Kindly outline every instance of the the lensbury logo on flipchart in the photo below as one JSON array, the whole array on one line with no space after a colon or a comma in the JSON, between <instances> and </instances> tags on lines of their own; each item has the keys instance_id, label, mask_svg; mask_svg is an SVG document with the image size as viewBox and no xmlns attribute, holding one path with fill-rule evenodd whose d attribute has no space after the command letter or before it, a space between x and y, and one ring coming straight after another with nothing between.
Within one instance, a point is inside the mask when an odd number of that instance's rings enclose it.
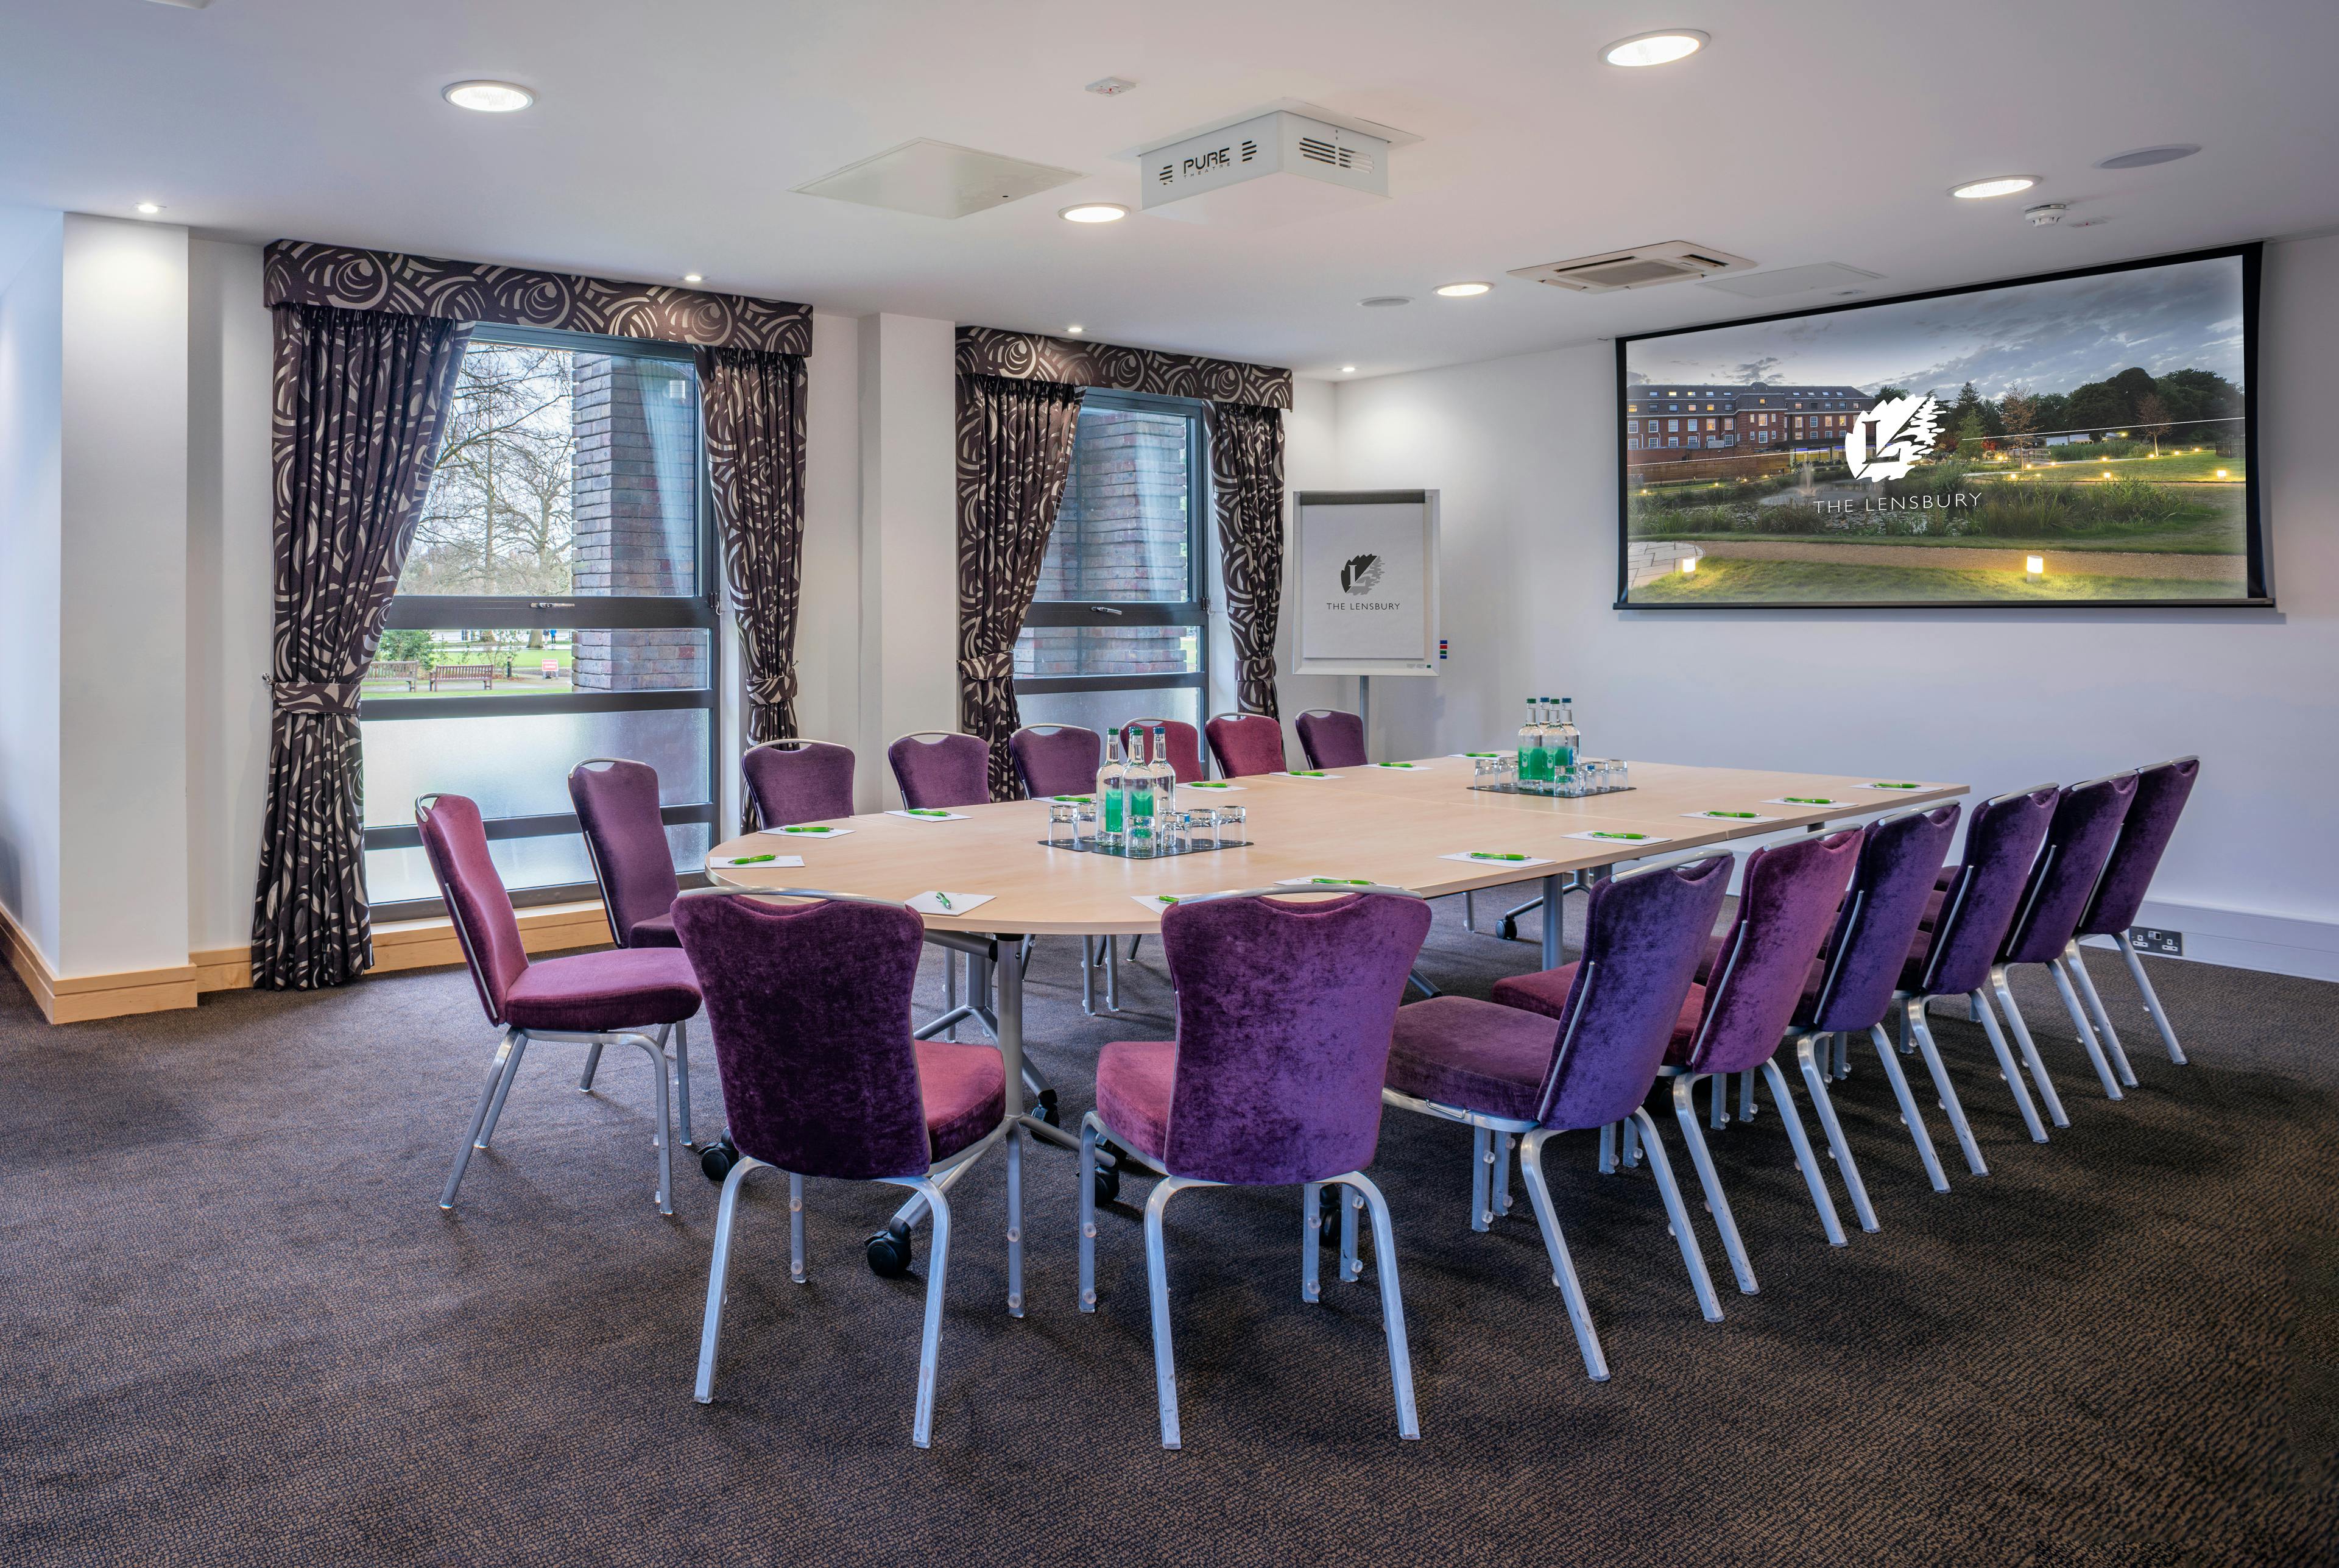
<instances>
[{"instance_id":1,"label":"the lensbury logo on flipchart","mask_svg":"<svg viewBox=\"0 0 2339 1568\"><path fill-rule=\"evenodd\" d=\"M1366 553L1350 557L1343 566L1340 572L1340 580L1343 590L1350 596L1359 596L1370 591L1382 578L1386 567L1377 554Z\"/></svg>"},{"instance_id":2,"label":"the lensbury logo on flipchart","mask_svg":"<svg viewBox=\"0 0 2339 1568\"><path fill-rule=\"evenodd\" d=\"M1939 406L1931 395L1881 398L1867 413L1859 417L1844 437L1844 449L1851 478L1879 482L1905 477L1939 439Z\"/></svg>"}]
</instances>

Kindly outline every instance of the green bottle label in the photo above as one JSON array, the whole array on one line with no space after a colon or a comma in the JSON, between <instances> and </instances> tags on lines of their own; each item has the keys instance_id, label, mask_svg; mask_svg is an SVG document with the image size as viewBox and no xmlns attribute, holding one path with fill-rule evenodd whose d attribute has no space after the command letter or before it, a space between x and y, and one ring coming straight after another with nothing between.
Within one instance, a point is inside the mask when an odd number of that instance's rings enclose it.
<instances>
[{"instance_id":1,"label":"green bottle label","mask_svg":"<svg viewBox=\"0 0 2339 1568\"><path fill-rule=\"evenodd\" d=\"M1118 834L1122 831L1123 805L1122 791L1117 789L1108 789L1103 795L1104 832Z\"/></svg>"}]
</instances>

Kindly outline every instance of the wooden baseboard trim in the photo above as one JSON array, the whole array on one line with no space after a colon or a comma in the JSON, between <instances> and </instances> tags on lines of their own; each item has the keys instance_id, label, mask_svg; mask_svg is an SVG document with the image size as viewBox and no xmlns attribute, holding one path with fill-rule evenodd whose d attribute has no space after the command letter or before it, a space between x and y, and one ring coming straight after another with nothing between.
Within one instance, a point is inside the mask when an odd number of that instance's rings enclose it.
<instances>
[{"instance_id":1,"label":"wooden baseboard trim","mask_svg":"<svg viewBox=\"0 0 2339 1568\"><path fill-rule=\"evenodd\" d=\"M198 967L193 963L151 970L104 974L60 977L7 911L0 908L0 946L5 947L7 962L50 1023L69 1023L192 1008L196 1005Z\"/></svg>"}]
</instances>

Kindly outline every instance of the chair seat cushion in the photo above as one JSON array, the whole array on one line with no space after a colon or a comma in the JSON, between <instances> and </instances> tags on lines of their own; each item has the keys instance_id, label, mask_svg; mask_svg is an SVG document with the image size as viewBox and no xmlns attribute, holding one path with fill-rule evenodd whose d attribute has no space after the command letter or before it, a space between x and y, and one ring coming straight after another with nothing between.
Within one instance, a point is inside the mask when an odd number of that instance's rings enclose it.
<instances>
[{"instance_id":1,"label":"chair seat cushion","mask_svg":"<svg viewBox=\"0 0 2339 1568\"><path fill-rule=\"evenodd\" d=\"M506 1001L506 1021L517 1028L554 1031L591 1032L666 1024L687 1020L699 1011L701 996L690 962L678 948L639 948L609 950L531 962L510 986Z\"/></svg>"},{"instance_id":2,"label":"chair seat cushion","mask_svg":"<svg viewBox=\"0 0 2339 1568\"><path fill-rule=\"evenodd\" d=\"M656 947L679 948L681 943L672 917L669 913L647 918L636 922L628 931L628 946L635 949Z\"/></svg>"},{"instance_id":3,"label":"chair seat cushion","mask_svg":"<svg viewBox=\"0 0 2339 1568\"><path fill-rule=\"evenodd\" d=\"M1119 1140L1157 1164L1165 1158L1167 1132L1174 1079L1176 1047L1174 1041L1123 1041L1106 1044L1100 1056L1096 1077L1098 1114Z\"/></svg>"},{"instance_id":4,"label":"chair seat cushion","mask_svg":"<svg viewBox=\"0 0 2339 1568\"><path fill-rule=\"evenodd\" d=\"M1463 1110L1526 1121L1538 1118L1541 1089L1556 1045L1556 1024L1538 1011L1451 995L1430 999L1398 1009L1386 1081L1396 1092Z\"/></svg>"},{"instance_id":5,"label":"chair seat cushion","mask_svg":"<svg viewBox=\"0 0 2339 1568\"><path fill-rule=\"evenodd\" d=\"M1564 1016L1566 999L1575 979L1578 964L1570 963L1550 971L1498 980L1492 990L1495 1001L1505 1006L1537 1012L1557 1021ZM1702 1018L1706 993L1703 983L1692 983L1677 1015L1667 1057L1670 1061L1685 1060L1683 1053L1694 1037ZM1717 962L1710 953L1708 963Z\"/></svg>"},{"instance_id":6,"label":"chair seat cushion","mask_svg":"<svg viewBox=\"0 0 2339 1568\"><path fill-rule=\"evenodd\" d=\"M997 1048L985 1042L915 1041L915 1051L933 1158L939 1161L978 1141L996 1128L1004 1113L1004 1078L1002 1059Z\"/></svg>"}]
</instances>

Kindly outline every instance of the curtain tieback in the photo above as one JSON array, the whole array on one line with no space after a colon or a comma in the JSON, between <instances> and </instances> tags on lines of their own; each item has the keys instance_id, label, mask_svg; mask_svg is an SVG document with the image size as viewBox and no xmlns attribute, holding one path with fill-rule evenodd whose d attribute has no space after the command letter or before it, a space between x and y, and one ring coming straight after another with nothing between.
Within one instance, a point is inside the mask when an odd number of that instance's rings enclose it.
<instances>
[{"instance_id":1,"label":"curtain tieback","mask_svg":"<svg viewBox=\"0 0 2339 1568\"><path fill-rule=\"evenodd\" d=\"M796 685L796 674L793 659L777 662L774 667L749 678L746 686L747 700L757 706L772 707L788 701L794 696Z\"/></svg>"},{"instance_id":2,"label":"curtain tieback","mask_svg":"<svg viewBox=\"0 0 2339 1568\"><path fill-rule=\"evenodd\" d=\"M1009 682L1014 678L1014 654L1012 646L996 653L963 655L959 662L962 677L969 682Z\"/></svg>"},{"instance_id":3,"label":"curtain tieback","mask_svg":"<svg viewBox=\"0 0 2339 1568\"><path fill-rule=\"evenodd\" d=\"M353 717L358 714L361 681L320 682L271 680L273 705L278 712Z\"/></svg>"}]
</instances>

